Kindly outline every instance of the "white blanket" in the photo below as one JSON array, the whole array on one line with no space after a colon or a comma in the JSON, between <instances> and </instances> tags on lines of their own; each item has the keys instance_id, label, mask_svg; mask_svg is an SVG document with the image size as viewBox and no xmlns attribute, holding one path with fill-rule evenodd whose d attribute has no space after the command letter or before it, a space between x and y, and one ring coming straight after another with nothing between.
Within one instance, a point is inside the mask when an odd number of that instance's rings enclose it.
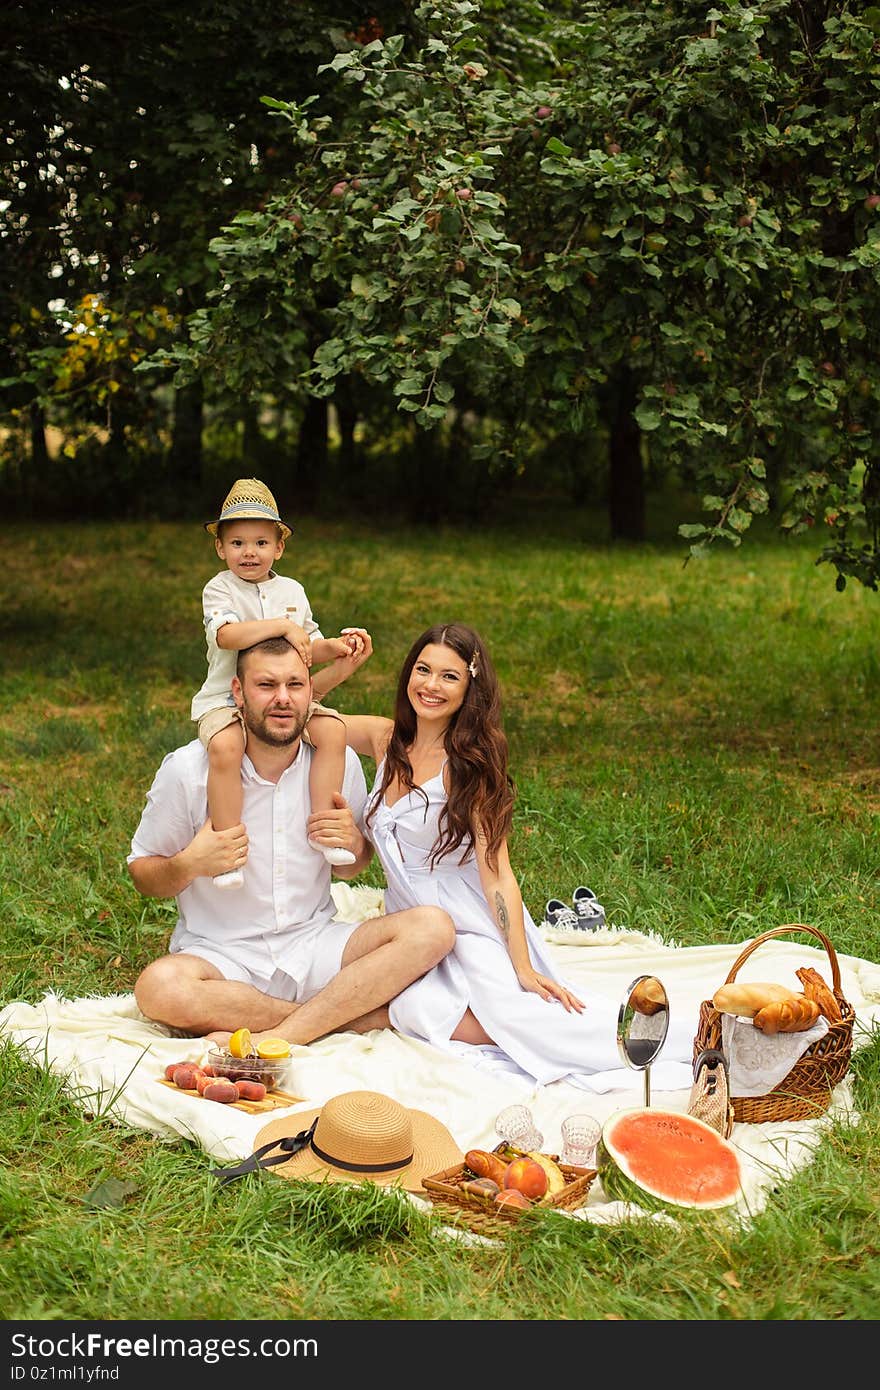
<instances>
[{"instance_id":1,"label":"white blanket","mask_svg":"<svg viewBox=\"0 0 880 1390\"><path fill-rule=\"evenodd\" d=\"M239 1160L252 1152L255 1136L268 1118L188 1096L158 1083L168 1062L202 1059L208 1044L202 1039L183 1039L143 1018L131 994L67 1000L48 992L36 1006L17 1001L0 1010L0 1032L39 1064L64 1077L66 1087L84 1110L150 1131L165 1140L191 1139L222 1164ZM571 1113L589 1112L601 1122L617 1110L644 1105L644 1073L620 1067L619 1088L596 1096L562 1081L540 1088L514 1069L498 1067L489 1048L483 1054L462 1044L457 1055L449 1055L386 1029L362 1035L342 1033L294 1050L292 1072L285 1088L303 1099L288 1112L274 1111L272 1118L316 1106L344 1090L379 1090L405 1105L431 1112L447 1126L462 1150L495 1145L494 1118L506 1105L520 1100L531 1108L548 1152L559 1152L561 1122ZM671 1010L698 1017L699 1006L723 981L744 943L681 948L627 929L609 928L597 933L579 933L576 939L545 933L562 975L575 988L587 980L618 1003L637 975L656 974L667 988ZM855 1120L848 1077L836 1088L829 1112L815 1120L757 1125L735 1124L732 1138L742 1160L743 1192L737 1210L744 1221L761 1208L771 1188L805 1165L832 1119ZM779 938L761 944L737 974L738 981L771 980L799 989L795 971L801 965L813 965L832 983L827 954L796 939ZM854 1049L864 1044L880 1024L880 966L859 958L838 956L843 994L856 1010ZM359 921L382 910L380 890L336 884L333 890L340 918ZM607 1201L598 1180L577 1219L615 1222L633 1213L622 1204ZM651 1084L651 1105L684 1111L689 1091L661 1091Z\"/></svg>"}]
</instances>

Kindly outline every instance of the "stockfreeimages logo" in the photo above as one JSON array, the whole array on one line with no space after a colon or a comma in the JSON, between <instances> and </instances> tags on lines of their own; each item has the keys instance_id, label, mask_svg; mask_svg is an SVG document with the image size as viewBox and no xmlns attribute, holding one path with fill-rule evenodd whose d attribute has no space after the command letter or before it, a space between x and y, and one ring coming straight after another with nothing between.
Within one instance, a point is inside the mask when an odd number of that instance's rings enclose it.
<instances>
[{"instance_id":1,"label":"stockfreeimages logo","mask_svg":"<svg viewBox=\"0 0 880 1390\"><path fill-rule=\"evenodd\" d=\"M46 1369L36 1365L16 1364L21 1360L58 1362L142 1359L162 1359L199 1360L206 1364L216 1364L224 1360L240 1358L263 1358L318 1357L318 1344L315 1338L259 1338L166 1337L156 1333L134 1338L108 1336L97 1332L85 1334L70 1333L55 1338L16 1333L11 1338L12 1380L44 1379ZM67 1366L68 1376L56 1374L53 1378L92 1380L118 1378L118 1373L103 1367Z\"/></svg>"}]
</instances>

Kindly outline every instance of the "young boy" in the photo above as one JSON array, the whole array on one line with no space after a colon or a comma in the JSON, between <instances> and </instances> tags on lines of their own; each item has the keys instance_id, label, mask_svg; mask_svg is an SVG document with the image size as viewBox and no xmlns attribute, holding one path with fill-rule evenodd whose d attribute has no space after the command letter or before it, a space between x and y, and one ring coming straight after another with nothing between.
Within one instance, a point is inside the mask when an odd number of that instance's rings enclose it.
<instances>
[{"instance_id":1,"label":"young boy","mask_svg":"<svg viewBox=\"0 0 880 1390\"><path fill-rule=\"evenodd\" d=\"M205 585L202 594L209 674L192 702L191 716L198 722L198 737L208 751L208 810L214 830L236 827L242 815L241 759L246 747L246 728L230 691L239 651L269 637L285 636L300 652L308 666L364 649L362 639L353 632L331 639L324 638L314 620L306 593L298 581L276 574L272 566L282 555L291 529L281 521L273 494L257 478L236 481L224 502L219 519L205 524L226 567ZM303 739L313 747L309 786L313 812L333 808L333 792L341 792L345 765L346 729L336 713L313 701ZM354 856L346 849L311 846L334 865L354 863ZM236 869L213 878L214 886L225 889L242 887L244 875Z\"/></svg>"}]
</instances>

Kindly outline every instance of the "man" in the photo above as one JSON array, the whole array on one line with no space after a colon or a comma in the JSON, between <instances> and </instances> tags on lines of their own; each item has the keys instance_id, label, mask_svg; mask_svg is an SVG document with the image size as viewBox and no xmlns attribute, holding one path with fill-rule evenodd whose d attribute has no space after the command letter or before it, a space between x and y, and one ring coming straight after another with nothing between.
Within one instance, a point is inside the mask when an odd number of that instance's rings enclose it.
<instances>
[{"instance_id":1,"label":"man","mask_svg":"<svg viewBox=\"0 0 880 1390\"><path fill-rule=\"evenodd\" d=\"M360 1031L388 1025L387 1002L443 959L454 943L454 924L442 909L419 907L354 924L335 922L328 864L308 842L351 849L356 862L334 871L342 878L352 878L369 864L373 849L358 828L366 800L366 785L357 756L348 749L344 788L331 811L309 815L308 776L311 750L301 739L312 694L311 674L297 651L283 638L272 638L240 653L232 690L247 728L247 748L242 767L245 824L215 833L207 817L207 754L198 739L168 755L156 775L127 860L135 887L146 896L177 897L179 916L168 954L146 966L135 984L135 998L145 1016L196 1035L212 1034L221 1042L239 1026L301 1045L343 1028ZM244 888L221 896L210 890L214 875L248 862ZM340 667L366 659L338 657Z\"/></svg>"}]
</instances>

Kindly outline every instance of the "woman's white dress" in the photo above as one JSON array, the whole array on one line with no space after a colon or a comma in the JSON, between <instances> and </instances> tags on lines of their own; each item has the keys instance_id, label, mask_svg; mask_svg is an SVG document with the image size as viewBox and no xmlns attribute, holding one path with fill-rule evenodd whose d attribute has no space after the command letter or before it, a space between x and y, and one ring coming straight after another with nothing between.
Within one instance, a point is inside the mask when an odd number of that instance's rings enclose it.
<instances>
[{"instance_id":1,"label":"woman's white dress","mask_svg":"<svg viewBox=\"0 0 880 1390\"><path fill-rule=\"evenodd\" d=\"M517 1071L541 1085L562 1079L596 1092L637 1086L636 1073L623 1067L616 1040L619 1002L578 988L574 992L586 1005L583 1013L569 1012L556 1000L548 1001L520 986L504 941L489 911L473 855L462 865L460 850L429 865L446 796L442 772L414 791L406 792L392 807L380 801L366 827L386 876L385 912L394 912L420 905L434 905L447 911L456 926L456 945L440 964L401 993L390 1005L390 1022L399 1032L507 1071ZM662 1053L652 1068L652 1083L662 1089L677 1089L691 1085L691 1056L696 1020L672 1020ZM555 980L561 979L535 924L524 905L525 930L532 963L539 972ZM496 1046L478 1047L450 1040L468 1006ZM375 805L382 764L378 766L370 803ZM630 981L620 980L621 998Z\"/></svg>"}]
</instances>

